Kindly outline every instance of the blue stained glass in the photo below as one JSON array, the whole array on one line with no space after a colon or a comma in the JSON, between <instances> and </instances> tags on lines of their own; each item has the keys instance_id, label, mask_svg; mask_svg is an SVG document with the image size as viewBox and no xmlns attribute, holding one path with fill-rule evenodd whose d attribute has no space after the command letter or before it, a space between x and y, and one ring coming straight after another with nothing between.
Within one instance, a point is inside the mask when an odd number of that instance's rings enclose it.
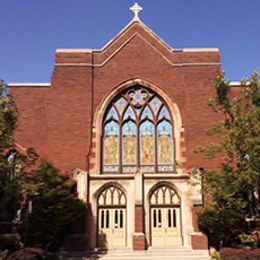
<instances>
[{"instance_id":1,"label":"blue stained glass","mask_svg":"<svg viewBox=\"0 0 260 260\"><path fill-rule=\"evenodd\" d=\"M118 115L114 107L111 107L111 108L108 113L106 117L106 121L107 120L113 117L114 119L118 120Z\"/></svg>"},{"instance_id":2,"label":"blue stained glass","mask_svg":"<svg viewBox=\"0 0 260 260\"><path fill-rule=\"evenodd\" d=\"M171 124L168 122L164 120L157 126L157 128L158 136L167 135L167 136L171 136L172 130Z\"/></svg>"},{"instance_id":3,"label":"blue stained glass","mask_svg":"<svg viewBox=\"0 0 260 260\"><path fill-rule=\"evenodd\" d=\"M152 120L153 120L153 116L151 110L150 111L149 107L146 106L142 113L141 118L142 119L146 118L146 117Z\"/></svg>"},{"instance_id":4,"label":"blue stained glass","mask_svg":"<svg viewBox=\"0 0 260 260\"><path fill-rule=\"evenodd\" d=\"M128 121L128 122L124 124L123 129L122 127L123 136L132 135L130 136L135 136L136 134L136 124L131 121Z\"/></svg>"},{"instance_id":5,"label":"blue stained glass","mask_svg":"<svg viewBox=\"0 0 260 260\"><path fill-rule=\"evenodd\" d=\"M154 125L150 122L148 121L146 121L142 123L140 127L140 135L143 136L147 135L152 136L154 135Z\"/></svg>"},{"instance_id":6,"label":"blue stained glass","mask_svg":"<svg viewBox=\"0 0 260 260\"><path fill-rule=\"evenodd\" d=\"M120 112L121 113L124 108L125 107L127 102L126 101L125 99L121 97L115 104L118 109Z\"/></svg>"},{"instance_id":7,"label":"blue stained glass","mask_svg":"<svg viewBox=\"0 0 260 260\"><path fill-rule=\"evenodd\" d=\"M146 97L147 99L148 94L144 91L140 89L138 90L134 90L129 93L129 97L131 98L131 102L134 106L137 105L139 106L144 104L145 102Z\"/></svg>"},{"instance_id":8,"label":"blue stained glass","mask_svg":"<svg viewBox=\"0 0 260 260\"><path fill-rule=\"evenodd\" d=\"M143 98L143 95L142 95L140 90L138 90L138 92L137 90L133 96L133 98L136 102L140 102Z\"/></svg>"},{"instance_id":9,"label":"blue stained glass","mask_svg":"<svg viewBox=\"0 0 260 260\"><path fill-rule=\"evenodd\" d=\"M130 106L129 105L125 112L123 119L127 119L129 117L133 119L136 119L135 113L134 112Z\"/></svg>"},{"instance_id":10,"label":"blue stained glass","mask_svg":"<svg viewBox=\"0 0 260 260\"><path fill-rule=\"evenodd\" d=\"M156 110L157 110L161 103L161 102L156 96L155 99L154 97L150 103L153 109Z\"/></svg>"},{"instance_id":11,"label":"blue stained glass","mask_svg":"<svg viewBox=\"0 0 260 260\"><path fill-rule=\"evenodd\" d=\"M112 121L110 123L106 124L105 129L105 136L118 136L119 134L119 126L116 122Z\"/></svg>"},{"instance_id":12,"label":"blue stained glass","mask_svg":"<svg viewBox=\"0 0 260 260\"><path fill-rule=\"evenodd\" d=\"M160 111L158 118L159 119L163 118L163 116L168 119L170 119L170 116L168 111L166 107L164 105Z\"/></svg>"}]
</instances>

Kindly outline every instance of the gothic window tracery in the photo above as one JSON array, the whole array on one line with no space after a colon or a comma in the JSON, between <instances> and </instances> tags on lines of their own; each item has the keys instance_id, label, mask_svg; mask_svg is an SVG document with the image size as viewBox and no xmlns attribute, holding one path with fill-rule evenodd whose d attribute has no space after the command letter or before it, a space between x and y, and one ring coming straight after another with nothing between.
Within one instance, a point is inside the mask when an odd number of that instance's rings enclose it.
<instances>
[{"instance_id":1,"label":"gothic window tracery","mask_svg":"<svg viewBox=\"0 0 260 260\"><path fill-rule=\"evenodd\" d=\"M151 195L150 200L150 202L151 206L155 206L166 205L176 206L180 205L180 198L177 193L173 188L166 185L162 185L155 189Z\"/></svg>"},{"instance_id":2,"label":"gothic window tracery","mask_svg":"<svg viewBox=\"0 0 260 260\"><path fill-rule=\"evenodd\" d=\"M102 192L99 196L98 199L98 206L125 206L126 204L126 199L125 195L122 190L118 188L113 186L109 186L104 190Z\"/></svg>"},{"instance_id":3,"label":"gothic window tracery","mask_svg":"<svg viewBox=\"0 0 260 260\"><path fill-rule=\"evenodd\" d=\"M161 97L152 91L140 86L134 86L118 94L112 101L105 114L103 124L103 132L102 145L103 149L102 170L103 173L135 173L138 167L143 172L149 173L160 172L173 172L174 168L174 147L173 124L172 119L167 106Z\"/></svg>"}]
</instances>

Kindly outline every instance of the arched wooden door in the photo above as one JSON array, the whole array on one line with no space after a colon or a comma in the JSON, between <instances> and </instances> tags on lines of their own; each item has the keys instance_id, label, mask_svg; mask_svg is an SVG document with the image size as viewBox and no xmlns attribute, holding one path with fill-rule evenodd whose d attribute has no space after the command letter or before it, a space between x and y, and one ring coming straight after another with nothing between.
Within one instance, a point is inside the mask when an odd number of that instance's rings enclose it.
<instances>
[{"instance_id":1,"label":"arched wooden door","mask_svg":"<svg viewBox=\"0 0 260 260\"><path fill-rule=\"evenodd\" d=\"M111 186L102 191L98 198L98 246L107 249L118 248L126 246L126 198L124 193L118 188L114 186Z\"/></svg>"},{"instance_id":2,"label":"arched wooden door","mask_svg":"<svg viewBox=\"0 0 260 260\"><path fill-rule=\"evenodd\" d=\"M152 246L156 247L175 246L182 244L181 234L180 205L180 199L178 195L175 190L171 187L166 185L162 185L155 189L152 194L150 198L151 230L151 238Z\"/></svg>"}]
</instances>

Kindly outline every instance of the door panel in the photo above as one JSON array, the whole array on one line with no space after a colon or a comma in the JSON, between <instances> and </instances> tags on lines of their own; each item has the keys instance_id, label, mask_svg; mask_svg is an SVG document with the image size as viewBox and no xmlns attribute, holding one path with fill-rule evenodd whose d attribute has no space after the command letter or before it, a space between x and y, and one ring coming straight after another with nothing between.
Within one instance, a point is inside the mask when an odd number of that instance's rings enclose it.
<instances>
[{"instance_id":1,"label":"door panel","mask_svg":"<svg viewBox=\"0 0 260 260\"><path fill-rule=\"evenodd\" d=\"M104 209L100 208L98 212L98 217L99 221L98 226L98 232L99 236L98 239L98 243L100 247L111 248L122 247L126 245L125 241L126 235L126 230L125 232L126 227L125 218L126 220L125 212L125 208L116 208Z\"/></svg>"},{"instance_id":2,"label":"door panel","mask_svg":"<svg viewBox=\"0 0 260 260\"><path fill-rule=\"evenodd\" d=\"M152 245L155 246L161 247L162 246L166 246L181 245L180 222L180 209L178 208L152 208L151 211L152 217L151 215L152 223Z\"/></svg>"},{"instance_id":3,"label":"door panel","mask_svg":"<svg viewBox=\"0 0 260 260\"><path fill-rule=\"evenodd\" d=\"M112 245L115 246L125 246L125 225L124 221L125 217L125 210L123 209L115 209L114 212L114 224L113 233L112 237L113 237Z\"/></svg>"}]
</instances>

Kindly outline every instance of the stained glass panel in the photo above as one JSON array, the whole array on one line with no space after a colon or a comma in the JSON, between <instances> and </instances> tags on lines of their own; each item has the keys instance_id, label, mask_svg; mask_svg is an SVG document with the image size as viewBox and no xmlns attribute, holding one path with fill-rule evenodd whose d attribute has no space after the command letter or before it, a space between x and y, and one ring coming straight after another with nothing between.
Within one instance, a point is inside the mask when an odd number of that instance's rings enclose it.
<instances>
[{"instance_id":1,"label":"stained glass panel","mask_svg":"<svg viewBox=\"0 0 260 260\"><path fill-rule=\"evenodd\" d=\"M151 111L149 107L147 106L146 106L143 111L141 117L141 119L145 119L146 117L152 120L153 120L153 116Z\"/></svg>"},{"instance_id":2,"label":"stained glass panel","mask_svg":"<svg viewBox=\"0 0 260 260\"><path fill-rule=\"evenodd\" d=\"M110 166L112 165L108 166L104 165L103 167L103 171L109 173L118 173L119 171L119 167L117 166Z\"/></svg>"},{"instance_id":3,"label":"stained glass panel","mask_svg":"<svg viewBox=\"0 0 260 260\"><path fill-rule=\"evenodd\" d=\"M138 103L142 101L143 100L143 96L140 90L136 91L135 92L132 97L133 97L134 100Z\"/></svg>"},{"instance_id":4,"label":"stained glass panel","mask_svg":"<svg viewBox=\"0 0 260 260\"><path fill-rule=\"evenodd\" d=\"M136 171L136 167L134 166L124 166L123 169L123 173L135 173Z\"/></svg>"},{"instance_id":5,"label":"stained glass panel","mask_svg":"<svg viewBox=\"0 0 260 260\"><path fill-rule=\"evenodd\" d=\"M125 120L129 118L132 118L134 121L136 118L135 114L133 110L129 105L124 114L123 120Z\"/></svg>"},{"instance_id":6,"label":"stained glass panel","mask_svg":"<svg viewBox=\"0 0 260 260\"><path fill-rule=\"evenodd\" d=\"M130 96L132 105L137 106L141 106L145 103L145 99L149 96L148 95L145 90L137 89L139 90L130 91L129 98Z\"/></svg>"},{"instance_id":7,"label":"stained glass panel","mask_svg":"<svg viewBox=\"0 0 260 260\"><path fill-rule=\"evenodd\" d=\"M170 116L168 111L166 107L164 106L163 106L159 113L158 120L162 118L163 118L163 116L168 119L170 120Z\"/></svg>"},{"instance_id":8,"label":"stained glass panel","mask_svg":"<svg viewBox=\"0 0 260 260\"><path fill-rule=\"evenodd\" d=\"M141 172L148 173L146 172L151 173L155 171L155 167L153 166L141 166Z\"/></svg>"},{"instance_id":9,"label":"stained glass panel","mask_svg":"<svg viewBox=\"0 0 260 260\"><path fill-rule=\"evenodd\" d=\"M115 122L113 121L105 125L104 142L104 163L105 165L109 165L118 164L119 162L119 148L118 150L119 144L119 125Z\"/></svg>"},{"instance_id":10,"label":"stained glass panel","mask_svg":"<svg viewBox=\"0 0 260 260\"><path fill-rule=\"evenodd\" d=\"M157 97L154 97L150 102L150 104L155 114L157 114L158 111L162 103Z\"/></svg>"},{"instance_id":11,"label":"stained glass panel","mask_svg":"<svg viewBox=\"0 0 260 260\"><path fill-rule=\"evenodd\" d=\"M172 125L170 113L166 105L160 97L155 93L139 85L123 90L123 91L115 97L108 109L104 120L103 155L103 172L108 173L135 173L136 169L140 168L142 172L151 173L156 171L161 172L173 172L174 168L174 151Z\"/></svg>"},{"instance_id":12,"label":"stained glass panel","mask_svg":"<svg viewBox=\"0 0 260 260\"><path fill-rule=\"evenodd\" d=\"M158 163L161 164L166 164L173 163L173 154L172 135L172 127L170 123L165 120L162 121L162 122L158 124L157 129L157 135L158 151Z\"/></svg>"},{"instance_id":13,"label":"stained glass panel","mask_svg":"<svg viewBox=\"0 0 260 260\"><path fill-rule=\"evenodd\" d=\"M111 118L113 118L117 120L119 119L118 116L118 115L114 107L111 107L106 117L106 121L107 120Z\"/></svg>"},{"instance_id":14,"label":"stained glass panel","mask_svg":"<svg viewBox=\"0 0 260 260\"><path fill-rule=\"evenodd\" d=\"M158 171L161 172L173 172L174 170L173 166L171 165L162 165L164 166L160 165L158 167Z\"/></svg>"},{"instance_id":15,"label":"stained glass panel","mask_svg":"<svg viewBox=\"0 0 260 260\"><path fill-rule=\"evenodd\" d=\"M142 123L140 127L140 152L141 164L153 164L154 162L154 125L150 122L147 120Z\"/></svg>"},{"instance_id":16,"label":"stained glass panel","mask_svg":"<svg viewBox=\"0 0 260 260\"><path fill-rule=\"evenodd\" d=\"M127 103L127 102L122 96L115 104L120 114L121 114Z\"/></svg>"},{"instance_id":17,"label":"stained glass panel","mask_svg":"<svg viewBox=\"0 0 260 260\"><path fill-rule=\"evenodd\" d=\"M123 164L129 165L134 164L136 164L136 131L137 133L136 125L132 121L128 121L128 122L124 124L122 130L123 138L123 154L122 158Z\"/></svg>"}]
</instances>

